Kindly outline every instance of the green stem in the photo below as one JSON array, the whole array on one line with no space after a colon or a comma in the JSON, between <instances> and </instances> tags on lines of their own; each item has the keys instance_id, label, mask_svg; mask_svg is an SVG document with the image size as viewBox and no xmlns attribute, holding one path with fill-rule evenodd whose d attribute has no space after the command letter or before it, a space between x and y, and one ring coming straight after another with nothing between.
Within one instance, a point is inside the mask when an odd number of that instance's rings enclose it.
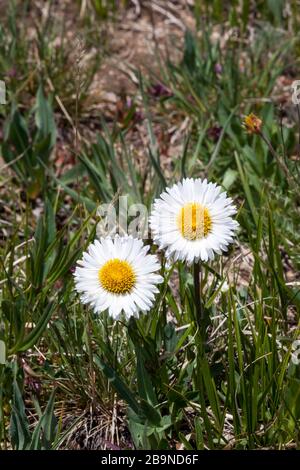
<instances>
[{"instance_id":1,"label":"green stem","mask_svg":"<svg viewBox=\"0 0 300 470\"><path fill-rule=\"evenodd\" d=\"M197 322L198 324L201 319L203 319L203 314L201 300L201 267L199 262L195 262L194 265L194 287L195 299L196 311Z\"/></svg>"},{"instance_id":2,"label":"green stem","mask_svg":"<svg viewBox=\"0 0 300 470\"><path fill-rule=\"evenodd\" d=\"M207 339L206 334L207 324L208 326L207 319L205 316L204 306L202 302L202 271L200 262L194 262L194 289L196 312L196 323L198 327L200 341L199 344L199 351L200 355L205 354L205 347Z\"/></svg>"}]
</instances>

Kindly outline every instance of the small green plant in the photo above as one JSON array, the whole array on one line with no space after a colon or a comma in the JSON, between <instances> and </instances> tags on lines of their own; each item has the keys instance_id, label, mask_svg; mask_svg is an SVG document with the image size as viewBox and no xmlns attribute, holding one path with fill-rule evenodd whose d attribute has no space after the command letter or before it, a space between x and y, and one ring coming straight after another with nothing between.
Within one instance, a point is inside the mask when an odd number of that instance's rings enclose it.
<instances>
[{"instance_id":1,"label":"small green plant","mask_svg":"<svg viewBox=\"0 0 300 470\"><path fill-rule=\"evenodd\" d=\"M4 160L14 171L19 179L26 189L29 197L33 199L45 188L47 183L46 170L50 163L50 158L56 142L56 136L57 134L53 111L49 100L45 98L42 88L40 85L36 98L35 105L25 117L13 103L10 115L7 119L5 125L5 134L1 147Z\"/></svg>"},{"instance_id":2,"label":"small green plant","mask_svg":"<svg viewBox=\"0 0 300 470\"><path fill-rule=\"evenodd\" d=\"M45 409L43 413L36 399L33 402L36 408L36 412L38 416L38 420L34 427L34 431L30 431L30 424L26 415L26 409L18 383L14 380L13 387L12 412L10 422L10 432L11 442L14 450L51 450L57 436L57 420L54 414L54 405L55 393L53 392Z\"/></svg>"}]
</instances>

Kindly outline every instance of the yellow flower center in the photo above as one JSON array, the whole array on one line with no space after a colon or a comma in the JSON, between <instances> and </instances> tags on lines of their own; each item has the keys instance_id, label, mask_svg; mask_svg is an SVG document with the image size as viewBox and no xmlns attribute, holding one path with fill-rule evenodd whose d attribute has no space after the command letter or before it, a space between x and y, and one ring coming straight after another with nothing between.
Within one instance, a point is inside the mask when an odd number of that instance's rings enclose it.
<instances>
[{"instance_id":1,"label":"yellow flower center","mask_svg":"<svg viewBox=\"0 0 300 470\"><path fill-rule=\"evenodd\" d=\"M208 209L204 207L198 203L189 203L182 207L177 217L177 221L178 227L182 234L185 239L191 240L195 240L203 238L207 236L211 230L212 225L212 221Z\"/></svg>"},{"instance_id":2,"label":"yellow flower center","mask_svg":"<svg viewBox=\"0 0 300 470\"><path fill-rule=\"evenodd\" d=\"M136 275L131 265L126 261L115 258L106 262L99 271L98 276L102 287L109 292L116 294L125 294L130 292L134 286L136 281Z\"/></svg>"}]
</instances>

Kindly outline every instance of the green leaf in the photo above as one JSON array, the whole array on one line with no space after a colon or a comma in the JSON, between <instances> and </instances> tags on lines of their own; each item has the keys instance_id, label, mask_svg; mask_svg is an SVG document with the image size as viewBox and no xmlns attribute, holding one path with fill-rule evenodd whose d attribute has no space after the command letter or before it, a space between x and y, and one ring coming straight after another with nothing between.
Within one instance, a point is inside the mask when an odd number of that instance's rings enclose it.
<instances>
[{"instance_id":1,"label":"green leaf","mask_svg":"<svg viewBox=\"0 0 300 470\"><path fill-rule=\"evenodd\" d=\"M14 380L13 385L13 398L12 411L10 423L10 431L11 441L14 449L19 450L25 450L30 442L31 436L29 429L29 426L25 411L25 408L22 396L18 384L16 380Z\"/></svg>"},{"instance_id":2,"label":"green leaf","mask_svg":"<svg viewBox=\"0 0 300 470\"><path fill-rule=\"evenodd\" d=\"M142 398L153 406L157 406L157 400L154 388L149 375L145 367L142 353L140 349L136 346L137 365L137 369L138 387L139 393Z\"/></svg>"},{"instance_id":3,"label":"green leaf","mask_svg":"<svg viewBox=\"0 0 300 470\"><path fill-rule=\"evenodd\" d=\"M56 438L57 422L56 418L54 414L54 408L55 390L53 390L44 412L35 428L32 436L31 443L29 448L32 450L42 449L43 450L50 450L52 444Z\"/></svg>"},{"instance_id":4,"label":"green leaf","mask_svg":"<svg viewBox=\"0 0 300 470\"><path fill-rule=\"evenodd\" d=\"M42 85L40 85L38 91L36 99L35 110L35 120L38 132L37 140L42 140L50 136L50 146L52 147L55 145L57 133L56 128L55 121L51 105L45 97L43 91Z\"/></svg>"},{"instance_id":5,"label":"green leaf","mask_svg":"<svg viewBox=\"0 0 300 470\"><path fill-rule=\"evenodd\" d=\"M35 343L36 345L46 328L49 322L54 310L55 305L52 301L46 308L44 312L36 325L32 331L24 338L22 342L15 345L10 352L10 355L18 351L25 351L31 348Z\"/></svg>"},{"instance_id":6,"label":"green leaf","mask_svg":"<svg viewBox=\"0 0 300 470\"><path fill-rule=\"evenodd\" d=\"M140 411L140 407L134 395L127 386L124 382L112 368L103 361L101 360L99 356L94 355L93 358L95 363L100 369L112 384L118 393L121 398L125 400L125 401L132 409L138 415Z\"/></svg>"}]
</instances>

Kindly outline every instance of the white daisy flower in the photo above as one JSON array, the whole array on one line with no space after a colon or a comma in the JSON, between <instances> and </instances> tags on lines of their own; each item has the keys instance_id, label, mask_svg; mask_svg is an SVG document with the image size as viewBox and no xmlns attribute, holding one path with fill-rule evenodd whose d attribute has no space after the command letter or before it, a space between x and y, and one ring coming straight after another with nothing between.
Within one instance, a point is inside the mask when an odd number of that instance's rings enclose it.
<instances>
[{"instance_id":1,"label":"white daisy flower","mask_svg":"<svg viewBox=\"0 0 300 470\"><path fill-rule=\"evenodd\" d=\"M236 209L231 198L227 198L225 192L221 192L221 187L213 183L209 183L205 180L188 178L161 193L160 198L155 200L153 209L150 219L150 225L155 243L162 249L166 249L166 256L178 260L185 261L189 264L200 260L205 261L213 259L215 253L220 254L227 249L239 224L230 217L236 213Z\"/></svg>"},{"instance_id":2,"label":"white daisy flower","mask_svg":"<svg viewBox=\"0 0 300 470\"><path fill-rule=\"evenodd\" d=\"M155 296L158 291L156 285L162 282L163 278L155 272L161 268L156 256L147 254L150 246L143 246L143 242L130 236L118 237L110 238L103 238L96 240L89 246L88 251L83 253L83 258L79 261L74 274L76 289L81 295L82 302L90 304L96 313L108 310L109 314L116 320L124 310L126 317L137 316L139 312L146 312L152 307Z\"/></svg>"}]
</instances>

